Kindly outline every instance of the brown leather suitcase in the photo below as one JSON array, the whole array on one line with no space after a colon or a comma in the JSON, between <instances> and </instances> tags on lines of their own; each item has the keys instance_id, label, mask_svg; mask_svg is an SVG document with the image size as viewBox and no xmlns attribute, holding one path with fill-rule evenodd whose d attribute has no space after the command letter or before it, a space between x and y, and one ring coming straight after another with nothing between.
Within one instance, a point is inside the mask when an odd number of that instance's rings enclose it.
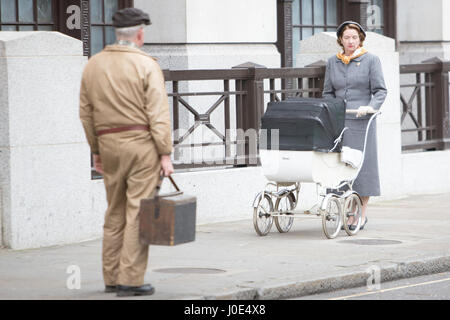
<instances>
[{"instance_id":1,"label":"brown leather suitcase","mask_svg":"<svg viewBox=\"0 0 450 320\"><path fill-rule=\"evenodd\" d=\"M154 196L150 198L141 200L140 205L139 217L140 221L140 242L147 245L163 245L172 246L193 241L195 240L196 214L196 197L183 194L173 180L169 175L170 180L178 191L163 195L159 194L163 176L157 185Z\"/></svg>"}]
</instances>

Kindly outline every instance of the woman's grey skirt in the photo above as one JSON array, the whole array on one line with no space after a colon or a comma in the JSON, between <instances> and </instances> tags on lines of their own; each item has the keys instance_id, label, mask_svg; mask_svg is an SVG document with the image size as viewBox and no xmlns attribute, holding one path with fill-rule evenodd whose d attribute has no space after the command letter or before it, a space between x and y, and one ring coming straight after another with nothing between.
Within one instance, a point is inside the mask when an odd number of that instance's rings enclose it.
<instances>
[{"instance_id":1,"label":"woman's grey skirt","mask_svg":"<svg viewBox=\"0 0 450 320\"><path fill-rule=\"evenodd\" d=\"M373 120L370 127L367 140L366 151L363 164L359 174L353 185L353 190L359 193L360 196L380 196L380 188L377 153L377 143L376 120ZM365 134L369 119L345 119L345 126L349 128L345 132L343 138L343 145L346 146L363 151Z\"/></svg>"}]
</instances>

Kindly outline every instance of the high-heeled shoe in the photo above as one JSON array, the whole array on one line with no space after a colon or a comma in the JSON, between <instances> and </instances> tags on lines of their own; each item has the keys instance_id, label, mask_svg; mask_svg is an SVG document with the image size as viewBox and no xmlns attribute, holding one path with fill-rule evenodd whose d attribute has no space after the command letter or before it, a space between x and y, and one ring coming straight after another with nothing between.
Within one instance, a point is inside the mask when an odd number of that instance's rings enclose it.
<instances>
[{"instance_id":1,"label":"high-heeled shoe","mask_svg":"<svg viewBox=\"0 0 450 320\"><path fill-rule=\"evenodd\" d=\"M367 217L365 217L365 220L363 224L361 225L359 230L363 230L365 226L368 221ZM356 225L352 225L348 228L352 231L356 229Z\"/></svg>"},{"instance_id":2,"label":"high-heeled shoe","mask_svg":"<svg viewBox=\"0 0 450 320\"><path fill-rule=\"evenodd\" d=\"M363 225L361 225L360 230L363 230L365 226L368 221L367 217L365 217L365 220Z\"/></svg>"}]
</instances>

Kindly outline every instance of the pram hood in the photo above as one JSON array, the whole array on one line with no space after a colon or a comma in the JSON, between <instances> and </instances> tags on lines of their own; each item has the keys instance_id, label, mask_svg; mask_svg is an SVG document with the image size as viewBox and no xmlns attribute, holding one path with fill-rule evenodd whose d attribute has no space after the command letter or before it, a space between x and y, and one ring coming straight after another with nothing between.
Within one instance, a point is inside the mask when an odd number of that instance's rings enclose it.
<instances>
[{"instance_id":1,"label":"pram hood","mask_svg":"<svg viewBox=\"0 0 450 320\"><path fill-rule=\"evenodd\" d=\"M268 150L316 151L323 152L329 152L335 146L335 141L340 135L345 125L345 116L346 108L343 100L335 98L293 98L282 101L269 103L266 111L261 120L261 129L267 130L267 141L260 141L260 148ZM279 142L277 147L276 141L272 141L273 129L278 129L279 137ZM334 152L341 152L341 143L334 150Z\"/></svg>"}]
</instances>

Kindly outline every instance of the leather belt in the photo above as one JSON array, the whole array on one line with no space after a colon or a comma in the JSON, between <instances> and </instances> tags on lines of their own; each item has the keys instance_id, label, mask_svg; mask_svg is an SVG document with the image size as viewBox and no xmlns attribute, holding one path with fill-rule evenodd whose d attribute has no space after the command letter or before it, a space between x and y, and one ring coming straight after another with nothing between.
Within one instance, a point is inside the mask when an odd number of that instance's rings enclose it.
<instances>
[{"instance_id":1,"label":"leather belt","mask_svg":"<svg viewBox=\"0 0 450 320\"><path fill-rule=\"evenodd\" d=\"M108 129L100 130L97 132L97 136L101 136L106 134L117 133L127 131L137 130L148 131L150 129L148 125L130 125L132 126L127 126L119 127Z\"/></svg>"}]
</instances>

